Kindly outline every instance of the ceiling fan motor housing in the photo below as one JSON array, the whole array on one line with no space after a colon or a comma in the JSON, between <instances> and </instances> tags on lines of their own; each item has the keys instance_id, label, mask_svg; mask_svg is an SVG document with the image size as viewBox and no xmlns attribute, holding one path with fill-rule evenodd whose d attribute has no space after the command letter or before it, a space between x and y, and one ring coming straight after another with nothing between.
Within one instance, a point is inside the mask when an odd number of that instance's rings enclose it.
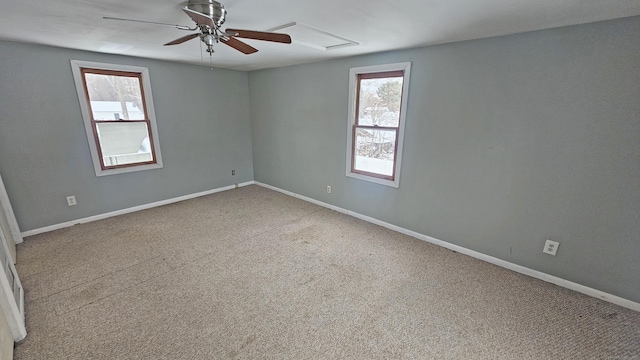
<instances>
[{"instance_id":1,"label":"ceiling fan motor housing","mask_svg":"<svg viewBox=\"0 0 640 360\"><path fill-rule=\"evenodd\" d=\"M217 27L220 27L225 21L227 12L222 4L216 1L212 0L189 0L187 8L201 13L212 18Z\"/></svg>"}]
</instances>

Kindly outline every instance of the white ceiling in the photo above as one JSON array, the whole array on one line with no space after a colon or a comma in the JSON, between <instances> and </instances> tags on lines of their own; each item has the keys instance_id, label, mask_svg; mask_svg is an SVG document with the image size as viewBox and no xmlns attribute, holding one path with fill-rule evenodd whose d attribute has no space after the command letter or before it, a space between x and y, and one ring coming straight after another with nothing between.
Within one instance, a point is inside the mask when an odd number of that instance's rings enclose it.
<instances>
[{"instance_id":1,"label":"white ceiling","mask_svg":"<svg viewBox=\"0 0 640 360\"><path fill-rule=\"evenodd\" d=\"M503 35L631 16L640 15L640 0L339 0L310 1L290 0L221 0L229 14L224 27L265 31L293 22L318 29L359 43L359 45L329 50L324 50L301 43L293 36L293 44L289 45L249 40L245 41L261 51L251 55L245 55L222 44L217 44L212 58L201 50L201 41L195 40L166 48L163 44L189 33L174 28L140 23L104 20L103 16L126 18L192 26L193 22L180 9L186 5L186 1L172 0L59 0L52 1L32 0L0 0L0 39L85 50L183 62L209 66L211 60L214 66L242 70L250 70L283 66L339 57Z\"/></svg>"}]
</instances>

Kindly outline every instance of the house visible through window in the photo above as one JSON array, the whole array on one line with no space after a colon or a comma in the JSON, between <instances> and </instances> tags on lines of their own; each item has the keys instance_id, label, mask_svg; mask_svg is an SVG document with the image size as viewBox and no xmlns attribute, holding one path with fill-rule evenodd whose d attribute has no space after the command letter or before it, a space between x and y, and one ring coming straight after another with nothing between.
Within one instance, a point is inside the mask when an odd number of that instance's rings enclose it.
<instances>
[{"instance_id":1,"label":"house visible through window","mask_svg":"<svg viewBox=\"0 0 640 360\"><path fill-rule=\"evenodd\" d=\"M410 63L395 64L351 69L351 103L349 120L349 145L347 163L347 176L354 177L396 187L399 187L399 175L407 91Z\"/></svg>"},{"instance_id":2,"label":"house visible through window","mask_svg":"<svg viewBox=\"0 0 640 360\"><path fill-rule=\"evenodd\" d=\"M162 167L161 163L156 128L147 69L104 64L100 64L72 61L72 65L90 147L97 176Z\"/></svg>"}]
</instances>

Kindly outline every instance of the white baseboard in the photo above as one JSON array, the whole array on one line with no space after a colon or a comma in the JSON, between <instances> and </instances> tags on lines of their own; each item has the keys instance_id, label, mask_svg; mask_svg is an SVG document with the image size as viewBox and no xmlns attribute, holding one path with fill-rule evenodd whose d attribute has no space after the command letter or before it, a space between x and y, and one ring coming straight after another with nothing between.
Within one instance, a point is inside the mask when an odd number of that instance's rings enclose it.
<instances>
[{"instance_id":1,"label":"white baseboard","mask_svg":"<svg viewBox=\"0 0 640 360\"><path fill-rule=\"evenodd\" d=\"M255 184L306 201L328 208L395 231L446 248L487 262L525 275L547 282L596 298L636 311L640 312L640 303L636 302L592 288L532 269L497 258L453 244L410 230L364 215L332 205L285 190L266 184L255 181Z\"/></svg>"},{"instance_id":2,"label":"white baseboard","mask_svg":"<svg viewBox=\"0 0 640 360\"><path fill-rule=\"evenodd\" d=\"M22 238L60 229L72 226L78 224L86 223L121 215L138 211L152 208L199 197L250 185L254 184L254 181L251 181L218 188L201 192L155 202L106 213L52 225L22 232Z\"/></svg>"}]
</instances>

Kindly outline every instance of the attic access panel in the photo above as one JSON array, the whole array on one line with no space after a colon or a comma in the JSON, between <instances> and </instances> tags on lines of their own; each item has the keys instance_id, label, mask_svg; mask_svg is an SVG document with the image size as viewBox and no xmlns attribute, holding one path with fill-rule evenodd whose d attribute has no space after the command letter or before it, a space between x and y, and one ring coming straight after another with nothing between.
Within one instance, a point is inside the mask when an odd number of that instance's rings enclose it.
<instances>
[{"instance_id":1,"label":"attic access panel","mask_svg":"<svg viewBox=\"0 0 640 360\"><path fill-rule=\"evenodd\" d=\"M294 43L296 43L317 49L326 51L346 47L359 45L359 43L348 39L310 26L295 22L291 22L268 30L270 32L283 31L290 35Z\"/></svg>"}]
</instances>

